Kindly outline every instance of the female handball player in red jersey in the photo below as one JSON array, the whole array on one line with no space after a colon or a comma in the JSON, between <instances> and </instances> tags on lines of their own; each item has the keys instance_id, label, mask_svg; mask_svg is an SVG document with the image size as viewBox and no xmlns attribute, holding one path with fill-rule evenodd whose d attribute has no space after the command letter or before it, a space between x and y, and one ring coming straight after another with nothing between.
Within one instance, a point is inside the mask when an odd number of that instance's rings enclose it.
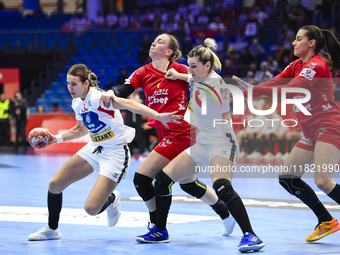
<instances>
[{"instance_id":1,"label":"female handball player in red jersey","mask_svg":"<svg viewBox=\"0 0 340 255\"><path fill-rule=\"evenodd\" d=\"M340 205L340 185L334 182L333 177L334 171L339 170L340 148L340 112L334 101L334 93L331 73L340 68L340 45L330 30L322 29L312 25L308 25L300 28L293 43L294 53L299 59L289 64L279 75L267 82L254 87L235 76L233 78L241 85L246 88L252 87L255 96L261 95L272 96L272 88L276 87L280 96L281 89L286 87L307 89L311 94L311 99L302 105L312 114L307 116L296 107L296 115L302 131L303 136L295 146L286 160L283 168L279 177L279 182L288 192L301 200L314 212L318 219L318 223L313 233L305 239L309 242L313 242L339 230L340 226L337 220L331 216L309 185L304 182L301 178L304 173L314 167L314 180L318 188ZM300 93L295 93L293 98L303 98L306 94ZM319 54L326 44L328 53L323 51L324 59ZM287 77L291 79L288 84L284 85ZM247 96L247 91L243 92Z\"/></svg>"}]
</instances>

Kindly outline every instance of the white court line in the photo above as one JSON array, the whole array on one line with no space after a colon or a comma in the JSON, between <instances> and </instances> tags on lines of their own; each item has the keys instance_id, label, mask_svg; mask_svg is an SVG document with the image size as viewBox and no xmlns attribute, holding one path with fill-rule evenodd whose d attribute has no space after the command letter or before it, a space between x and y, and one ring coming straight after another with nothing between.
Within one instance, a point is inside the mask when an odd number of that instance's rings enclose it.
<instances>
[{"instance_id":1,"label":"white court line","mask_svg":"<svg viewBox=\"0 0 340 255\"><path fill-rule=\"evenodd\" d=\"M6 206L0 206L0 221L32 222L38 222L47 223L48 217L48 212L47 208L39 207L28 207ZM96 216L91 216L86 213L84 209L77 209L63 208L60 217L60 223L90 225L100 225L107 226L106 219L106 212ZM140 212L122 211L120 219L116 226L125 227L144 227L149 220L149 213ZM168 224L193 222L204 221L219 220L219 217L203 216L179 214L174 214L170 213L168 217Z\"/></svg>"}]
</instances>

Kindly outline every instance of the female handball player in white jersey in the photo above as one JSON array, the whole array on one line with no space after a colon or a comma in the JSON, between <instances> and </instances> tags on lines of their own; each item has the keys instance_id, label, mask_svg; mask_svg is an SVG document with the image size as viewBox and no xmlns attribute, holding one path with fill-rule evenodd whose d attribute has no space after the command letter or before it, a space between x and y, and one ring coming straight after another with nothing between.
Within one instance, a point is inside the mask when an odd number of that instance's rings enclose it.
<instances>
[{"instance_id":1,"label":"female handball player in white jersey","mask_svg":"<svg viewBox=\"0 0 340 255\"><path fill-rule=\"evenodd\" d=\"M50 134L50 139L48 145L65 141L69 141L90 134L92 140L82 148L63 165L56 173L49 183L48 194L48 209L49 213L47 226L28 236L29 241L34 241L59 239L61 235L58 225L62 204L62 193L69 185L86 177L95 171L99 173L98 178L85 203L85 211L90 215L98 215L106 209L108 225L113 227L118 222L120 215L120 195L118 191L114 191L117 186L125 176L130 164L131 159L127 144L133 140L135 134L135 130L125 125L119 109L125 109L154 118L167 126L166 122L182 123L175 120L184 117L170 113L159 113L147 107L132 100L120 98L115 101L108 109L100 102L100 98L103 91L97 85L97 77L84 64L78 64L71 67L67 74L67 86L72 98L72 107L74 111L77 122L76 126L67 131L57 135Z\"/></svg>"}]
</instances>

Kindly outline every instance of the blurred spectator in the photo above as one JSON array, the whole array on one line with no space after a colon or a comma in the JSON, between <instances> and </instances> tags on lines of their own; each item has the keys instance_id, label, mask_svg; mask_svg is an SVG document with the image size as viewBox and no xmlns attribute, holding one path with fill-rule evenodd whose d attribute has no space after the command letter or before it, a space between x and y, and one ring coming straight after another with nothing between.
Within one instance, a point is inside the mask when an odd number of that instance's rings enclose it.
<instances>
[{"instance_id":1,"label":"blurred spectator","mask_svg":"<svg viewBox=\"0 0 340 255\"><path fill-rule=\"evenodd\" d=\"M258 70L257 65L254 61L253 63L250 63L249 68L249 70L253 72L254 74L254 76L257 71Z\"/></svg>"},{"instance_id":2,"label":"blurred spectator","mask_svg":"<svg viewBox=\"0 0 340 255\"><path fill-rule=\"evenodd\" d=\"M206 10L202 10L202 11L198 18L197 19L197 25L205 27L207 27L209 22L209 18L207 14Z\"/></svg>"},{"instance_id":3,"label":"blurred spectator","mask_svg":"<svg viewBox=\"0 0 340 255\"><path fill-rule=\"evenodd\" d=\"M226 6L223 1L224 0L219 0L216 2L217 1L213 1L215 2L214 9L214 15L217 16L221 17L222 13L222 12L226 7Z\"/></svg>"},{"instance_id":4,"label":"blurred spectator","mask_svg":"<svg viewBox=\"0 0 340 255\"><path fill-rule=\"evenodd\" d=\"M98 28L102 28L105 26L106 20L105 22L105 17L103 16L101 11L99 9L96 14L96 16L94 20L94 25Z\"/></svg>"},{"instance_id":5,"label":"blurred spectator","mask_svg":"<svg viewBox=\"0 0 340 255\"><path fill-rule=\"evenodd\" d=\"M295 34L293 30L288 28L288 25L286 24L284 24L281 28L279 32L277 41L279 45L283 45L284 47L288 49L292 48L292 41L294 41Z\"/></svg>"},{"instance_id":6,"label":"blurred spectator","mask_svg":"<svg viewBox=\"0 0 340 255\"><path fill-rule=\"evenodd\" d=\"M249 48L250 53L252 54L254 58L256 63L258 64L261 58L265 53L265 51L263 47L259 44L259 40L257 38L253 38L252 41L252 43Z\"/></svg>"},{"instance_id":7,"label":"blurred spectator","mask_svg":"<svg viewBox=\"0 0 340 255\"><path fill-rule=\"evenodd\" d=\"M5 5L4 5L3 1L0 1L0 10L4 10L5 9Z\"/></svg>"},{"instance_id":8,"label":"blurred spectator","mask_svg":"<svg viewBox=\"0 0 340 255\"><path fill-rule=\"evenodd\" d=\"M306 10L302 7L300 7L296 15L292 14L293 13L288 14L288 18L292 19L297 21L298 28L306 25L310 25L311 24L311 20ZM327 29L329 28L328 23L326 28L325 26L325 29Z\"/></svg>"},{"instance_id":9,"label":"blurred spectator","mask_svg":"<svg viewBox=\"0 0 340 255\"><path fill-rule=\"evenodd\" d=\"M188 9L187 13L185 17L185 19L188 23L188 25L193 26L195 25L195 18L191 11L191 10Z\"/></svg>"},{"instance_id":10,"label":"blurred spectator","mask_svg":"<svg viewBox=\"0 0 340 255\"><path fill-rule=\"evenodd\" d=\"M298 14L298 10L296 6L289 5L289 10L287 12L287 19L286 23L288 26L288 28L293 30L296 31L299 29L298 20L297 21L296 17Z\"/></svg>"},{"instance_id":11,"label":"blurred spectator","mask_svg":"<svg viewBox=\"0 0 340 255\"><path fill-rule=\"evenodd\" d=\"M149 51L151 46L151 42L149 37L146 33L144 36L143 34L143 38L139 46L139 50L138 57L142 64L146 64L148 61L149 55Z\"/></svg>"},{"instance_id":12,"label":"blurred spectator","mask_svg":"<svg viewBox=\"0 0 340 255\"><path fill-rule=\"evenodd\" d=\"M184 2L182 1L180 4L179 9L178 7L177 13L178 13L183 16L185 16L187 12L187 7L186 7Z\"/></svg>"},{"instance_id":13,"label":"blurred spectator","mask_svg":"<svg viewBox=\"0 0 340 255\"><path fill-rule=\"evenodd\" d=\"M254 9L254 11L252 12L256 18L258 22L261 26L262 28L264 24L264 20L267 19L268 19L269 16L265 13L262 11L261 10L259 6L255 6Z\"/></svg>"},{"instance_id":14,"label":"blurred spectator","mask_svg":"<svg viewBox=\"0 0 340 255\"><path fill-rule=\"evenodd\" d=\"M169 33L173 33L175 29L174 27L175 25L174 15L170 15L167 22L162 22L161 29L166 32Z\"/></svg>"},{"instance_id":15,"label":"blurred spectator","mask_svg":"<svg viewBox=\"0 0 340 255\"><path fill-rule=\"evenodd\" d=\"M116 13L112 10L111 10L110 14L107 15L106 19L107 25L108 27L113 29L117 27L118 25L118 17Z\"/></svg>"},{"instance_id":16,"label":"blurred spectator","mask_svg":"<svg viewBox=\"0 0 340 255\"><path fill-rule=\"evenodd\" d=\"M37 113L40 114L45 113L45 109L43 105L38 105L37 108Z\"/></svg>"},{"instance_id":17,"label":"blurred spectator","mask_svg":"<svg viewBox=\"0 0 340 255\"><path fill-rule=\"evenodd\" d=\"M224 67L223 72L225 78L231 78L235 73L235 69L233 65L232 66L232 61L230 59L226 59L224 63Z\"/></svg>"},{"instance_id":18,"label":"blurred spectator","mask_svg":"<svg viewBox=\"0 0 340 255\"><path fill-rule=\"evenodd\" d=\"M253 85L257 85L258 84L255 79L255 77L254 79L255 75L253 71L249 70L248 72L247 70L246 77L245 81Z\"/></svg>"},{"instance_id":19,"label":"blurred spectator","mask_svg":"<svg viewBox=\"0 0 340 255\"><path fill-rule=\"evenodd\" d=\"M156 18L153 24L152 29L153 33L156 35L160 34L162 32L161 28L162 24L162 21L160 17L156 17Z\"/></svg>"},{"instance_id":20,"label":"blurred spectator","mask_svg":"<svg viewBox=\"0 0 340 255\"><path fill-rule=\"evenodd\" d=\"M133 14L130 17L130 28L135 29L139 29L141 28L142 20L140 13L138 9L135 9Z\"/></svg>"},{"instance_id":21,"label":"blurred spectator","mask_svg":"<svg viewBox=\"0 0 340 255\"><path fill-rule=\"evenodd\" d=\"M83 32L88 30L92 25L91 21L87 18L87 14L85 13L84 13L82 18L78 18L78 14L76 13L74 13L70 21L66 25L65 27L67 27L67 25L69 26L70 30L71 31L75 32L76 35L81 35ZM65 28L63 29L66 30Z\"/></svg>"},{"instance_id":22,"label":"blurred spectator","mask_svg":"<svg viewBox=\"0 0 340 255\"><path fill-rule=\"evenodd\" d=\"M143 22L143 26L148 27L152 27L153 23L155 19L155 14L153 12L152 13L150 9L147 9L145 14L144 17Z\"/></svg>"},{"instance_id":23,"label":"blurred spectator","mask_svg":"<svg viewBox=\"0 0 340 255\"><path fill-rule=\"evenodd\" d=\"M16 132L15 144L16 150L20 144L19 141L19 135L21 138L21 145L23 145L25 151L27 147L26 134L25 129L28 118L27 113L28 108L28 104L25 98L23 98L22 92L18 91L17 91L13 100L13 104L14 110L13 108L15 122Z\"/></svg>"},{"instance_id":24,"label":"blurred spectator","mask_svg":"<svg viewBox=\"0 0 340 255\"><path fill-rule=\"evenodd\" d=\"M208 26L209 29L213 31L219 30L223 31L225 30L225 26L224 25L221 21L221 18L219 16L215 16L213 19L213 20Z\"/></svg>"},{"instance_id":25,"label":"blurred spectator","mask_svg":"<svg viewBox=\"0 0 340 255\"><path fill-rule=\"evenodd\" d=\"M232 8L230 4L227 4L225 9L223 9L222 14L222 18L221 18L223 23L225 27L228 27L234 23L235 21L236 15L235 17L235 12Z\"/></svg>"},{"instance_id":26,"label":"blurred spectator","mask_svg":"<svg viewBox=\"0 0 340 255\"><path fill-rule=\"evenodd\" d=\"M122 12L118 20L119 26L121 28L125 28L126 30L129 26L129 19L128 15L123 12Z\"/></svg>"},{"instance_id":27,"label":"blurred spectator","mask_svg":"<svg viewBox=\"0 0 340 255\"><path fill-rule=\"evenodd\" d=\"M242 77L244 76L247 71L250 64L251 62L252 64L255 60L254 56L251 54L248 47L243 47L241 50L241 54L239 57L239 68L238 66L239 71L239 75Z\"/></svg>"},{"instance_id":28,"label":"blurred spectator","mask_svg":"<svg viewBox=\"0 0 340 255\"><path fill-rule=\"evenodd\" d=\"M238 17L238 22L241 26L242 25L244 24L248 21L249 17L247 13L245 8L243 8L242 7L241 12Z\"/></svg>"},{"instance_id":29,"label":"blurred spectator","mask_svg":"<svg viewBox=\"0 0 340 255\"><path fill-rule=\"evenodd\" d=\"M258 70L255 74L255 78L256 82L261 83L263 83L267 81L272 78L273 78L273 74L268 70L268 63L266 61L262 61L260 65L260 70Z\"/></svg>"},{"instance_id":30,"label":"blurred spectator","mask_svg":"<svg viewBox=\"0 0 340 255\"><path fill-rule=\"evenodd\" d=\"M53 102L52 110L51 108L50 113L55 113L62 114L65 112L63 110L59 108L59 104L55 102L54 104Z\"/></svg>"},{"instance_id":31,"label":"blurred spectator","mask_svg":"<svg viewBox=\"0 0 340 255\"><path fill-rule=\"evenodd\" d=\"M11 104L10 100L7 99L5 94L4 93L0 95L0 135L0 145L10 145L10 126L11 108Z\"/></svg>"},{"instance_id":32,"label":"blurred spectator","mask_svg":"<svg viewBox=\"0 0 340 255\"><path fill-rule=\"evenodd\" d=\"M213 16L213 8L211 7L211 3L213 3L209 0L205 0L203 5L201 9L201 13L204 10L207 16L210 18Z\"/></svg>"},{"instance_id":33,"label":"blurred spectator","mask_svg":"<svg viewBox=\"0 0 340 255\"><path fill-rule=\"evenodd\" d=\"M282 23L286 22L287 18L287 14L285 9L277 9L275 13L275 18L279 25L280 24L284 24Z\"/></svg>"},{"instance_id":34,"label":"blurred spectator","mask_svg":"<svg viewBox=\"0 0 340 255\"><path fill-rule=\"evenodd\" d=\"M248 21L246 23L245 33L244 34L247 38L249 42L254 38L261 34L261 28L259 24L257 19L256 18L253 13L250 13Z\"/></svg>"},{"instance_id":35,"label":"blurred spectator","mask_svg":"<svg viewBox=\"0 0 340 255\"><path fill-rule=\"evenodd\" d=\"M196 1L197 0L191 0L190 5L189 3L188 8L195 17L197 17L200 13L200 8Z\"/></svg>"},{"instance_id":36,"label":"blurred spectator","mask_svg":"<svg viewBox=\"0 0 340 255\"><path fill-rule=\"evenodd\" d=\"M274 75L275 75L280 72L278 65L278 63L274 58L272 54L267 54L266 59L266 61L268 65L268 70Z\"/></svg>"},{"instance_id":37,"label":"blurred spectator","mask_svg":"<svg viewBox=\"0 0 340 255\"><path fill-rule=\"evenodd\" d=\"M159 14L161 21L162 22L166 22L168 18L168 16L167 12L162 9L161 9L159 13Z\"/></svg>"},{"instance_id":38,"label":"blurred spectator","mask_svg":"<svg viewBox=\"0 0 340 255\"><path fill-rule=\"evenodd\" d=\"M268 4L267 5L264 9L264 11L268 16L271 19L276 18L274 17L275 13L275 5L273 0L268 0Z\"/></svg>"},{"instance_id":39,"label":"blurred spectator","mask_svg":"<svg viewBox=\"0 0 340 255\"><path fill-rule=\"evenodd\" d=\"M178 38L180 42L181 44L183 39L183 38L186 34L190 34L190 31L188 23L182 16L177 22L176 20L174 26L175 34Z\"/></svg>"}]
</instances>

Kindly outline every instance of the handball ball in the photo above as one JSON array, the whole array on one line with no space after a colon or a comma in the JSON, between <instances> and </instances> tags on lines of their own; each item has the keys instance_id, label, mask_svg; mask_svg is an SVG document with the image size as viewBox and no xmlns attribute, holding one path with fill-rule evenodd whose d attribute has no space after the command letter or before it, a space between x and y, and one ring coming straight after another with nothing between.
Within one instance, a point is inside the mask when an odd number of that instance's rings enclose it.
<instances>
[{"instance_id":1,"label":"handball ball","mask_svg":"<svg viewBox=\"0 0 340 255\"><path fill-rule=\"evenodd\" d=\"M49 141L49 134L46 129L40 128L33 128L35 129L31 130L28 136L28 140L30 145L34 148L39 149L45 148L47 145Z\"/></svg>"}]
</instances>

